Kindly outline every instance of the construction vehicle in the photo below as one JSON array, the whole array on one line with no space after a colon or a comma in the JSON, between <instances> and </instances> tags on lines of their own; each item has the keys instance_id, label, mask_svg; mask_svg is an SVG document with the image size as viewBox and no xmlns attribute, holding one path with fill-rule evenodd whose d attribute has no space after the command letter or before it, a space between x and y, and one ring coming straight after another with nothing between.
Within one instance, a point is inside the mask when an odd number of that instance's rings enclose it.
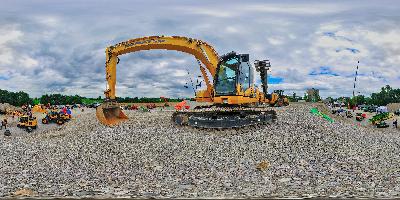
<instances>
[{"instance_id":1,"label":"construction vehicle","mask_svg":"<svg viewBox=\"0 0 400 200\"><path fill-rule=\"evenodd\" d=\"M194 99L198 102L207 102L212 104L205 106L198 106L191 111L177 111L173 114L172 119L176 124L208 128L223 128L240 127L254 124L267 122L277 118L274 110L267 109L265 105L275 105L280 98L279 94L273 93L268 95L267 72L271 66L269 60L256 60L254 63L256 69L260 74L262 85L262 91L254 86L254 69L250 63L249 54L238 54L234 52L219 56L212 46L203 41L191 38L176 36L152 36L129 40L106 48L106 66L105 66L107 85L106 89L104 93L106 98L104 103L98 107L96 113L97 117L101 123L111 126L127 120L127 116L123 113L116 101L116 67L119 62L118 56L128 53L144 50L160 49L181 51L193 55L196 59L205 82L206 90L197 91Z\"/></svg>"},{"instance_id":2,"label":"construction vehicle","mask_svg":"<svg viewBox=\"0 0 400 200\"><path fill-rule=\"evenodd\" d=\"M71 119L71 115L57 112L58 111L53 110L49 112L48 112L46 116L42 119L42 123L44 124L55 123L59 125L63 125L63 124Z\"/></svg>"},{"instance_id":3,"label":"construction vehicle","mask_svg":"<svg viewBox=\"0 0 400 200\"><path fill-rule=\"evenodd\" d=\"M21 117L20 115L17 125L17 127L21 128L26 129L27 132L31 132L35 129L37 128L37 121L36 117L31 117L27 115L22 115Z\"/></svg>"},{"instance_id":4,"label":"construction vehicle","mask_svg":"<svg viewBox=\"0 0 400 200\"><path fill-rule=\"evenodd\" d=\"M358 121L362 121L366 118L366 114L360 113L356 113L356 120Z\"/></svg>"},{"instance_id":5,"label":"construction vehicle","mask_svg":"<svg viewBox=\"0 0 400 200\"><path fill-rule=\"evenodd\" d=\"M388 128L389 127L389 123L388 125L385 121L381 121L375 125L377 126L375 127L380 128Z\"/></svg>"},{"instance_id":6,"label":"construction vehicle","mask_svg":"<svg viewBox=\"0 0 400 200\"><path fill-rule=\"evenodd\" d=\"M190 109L190 106L188 105L186 100L183 101L179 103L174 106L175 109L178 110L186 109L186 110Z\"/></svg>"},{"instance_id":7,"label":"construction vehicle","mask_svg":"<svg viewBox=\"0 0 400 200\"><path fill-rule=\"evenodd\" d=\"M283 106L287 106L289 105L289 101L286 95L282 94L284 93L284 90L274 90L274 93L278 95L278 99L275 105L274 103L274 106L279 106L279 107Z\"/></svg>"},{"instance_id":8,"label":"construction vehicle","mask_svg":"<svg viewBox=\"0 0 400 200\"><path fill-rule=\"evenodd\" d=\"M130 109L131 110L138 110L138 106L134 105L132 105Z\"/></svg>"},{"instance_id":9,"label":"construction vehicle","mask_svg":"<svg viewBox=\"0 0 400 200\"><path fill-rule=\"evenodd\" d=\"M384 113L377 114L372 117L372 118L368 120L374 125L380 124L382 122L386 120L391 119L395 116L394 115L393 113L384 112Z\"/></svg>"},{"instance_id":10,"label":"construction vehicle","mask_svg":"<svg viewBox=\"0 0 400 200\"><path fill-rule=\"evenodd\" d=\"M139 112L150 112L150 109L144 106L140 106L138 109Z\"/></svg>"},{"instance_id":11,"label":"construction vehicle","mask_svg":"<svg viewBox=\"0 0 400 200\"><path fill-rule=\"evenodd\" d=\"M153 109L157 107L155 103L150 103L146 105L146 108L149 109Z\"/></svg>"},{"instance_id":12,"label":"construction vehicle","mask_svg":"<svg viewBox=\"0 0 400 200\"><path fill-rule=\"evenodd\" d=\"M11 111L7 114L14 117L20 117L24 115L21 111L16 111L18 110L14 111Z\"/></svg>"},{"instance_id":13,"label":"construction vehicle","mask_svg":"<svg viewBox=\"0 0 400 200\"><path fill-rule=\"evenodd\" d=\"M46 110L44 105L42 105L38 104L40 105L36 105L32 108L32 112L45 113L48 111Z\"/></svg>"}]
</instances>

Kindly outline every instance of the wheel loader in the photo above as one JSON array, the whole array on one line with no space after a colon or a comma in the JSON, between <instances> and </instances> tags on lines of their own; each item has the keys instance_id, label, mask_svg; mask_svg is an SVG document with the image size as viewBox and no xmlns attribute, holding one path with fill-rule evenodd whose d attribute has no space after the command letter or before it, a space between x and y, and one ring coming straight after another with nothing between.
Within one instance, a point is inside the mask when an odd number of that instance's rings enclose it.
<instances>
[{"instance_id":1,"label":"wheel loader","mask_svg":"<svg viewBox=\"0 0 400 200\"><path fill-rule=\"evenodd\" d=\"M36 105L32 108L32 112L46 113L48 111L46 110L44 105L38 104L40 105Z\"/></svg>"},{"instance_id":2,"label":"wheel loader","mask_svg":"<svg viewBox=\"0 0 400 200\"><path fill-rule=\"evenodd\" d=\"M71 119L71 115L66 114L57 112L58 111L51 110L53 111L48 112L46 116L42 119L42 124L44 124L55 123L59 125L63 125L63 124Z\"/></svg>"},{"instance_id":3,"label":"wheel loader","mask_svg":"<svg viewBox=\"0 0 400 200\"><path fill-rule=\"evenodd\" d=\"M277 106L279 107L283 106L287 106L289 105L289 101L286 95L283 94L284 91L282 90L274 90L274 94L275 92L278 96L278 99L274 105L273 103L273 106Z\"/></svg>"},{"instance_id":4,"label":"wheel loader","mask_svg":"<svg viewBox=\"0 0 400 200\"><path fill-rule=\"evenodd\" d=\"M20 115L17 125L17 127L21 128L26 129L27 132L31 132L35 129L37 129L37 121L36 117L31 117L27 115L22 115L21 117Z\"/></svg>"},{"instance_id":5,"label":"wheel loader","mask_svg":"<svg viewBox=\"0 0 400 200\"><path fill-rule=\"evenodd\" d=\"M119 56L128 53L144 50L160 49L167 50L173 50L187 53L193 55L196 59L206 86L205 90L196 91L195 101L200 102L207 102L212 104L207 106L198 106L194 109L176 111L172 116L172 121L179 125L186 125L203 128L225 128L240 127L272 121L277 118L276 112L268 108L268 105L283 104L288 104L281 95L274 93L268 94L267 91L268 86L267 73L271 66L269 60L255 60L254 67L251 64L249 54L239 54L233 51L229 53L219 56L212 46L205 42L197 39L177 36L152 36L129 40L106 48L106 66L105 66L107 86L104 93L106 98L104 103L97 108L96 113L98 120L105 125L112 126L124 121L127 117L120 108L116 100L116 67L119 62ZM254 86L254 80L255 72L254 68L259 72L262 84L262 91Z\"/></svg>"}]
</instances>

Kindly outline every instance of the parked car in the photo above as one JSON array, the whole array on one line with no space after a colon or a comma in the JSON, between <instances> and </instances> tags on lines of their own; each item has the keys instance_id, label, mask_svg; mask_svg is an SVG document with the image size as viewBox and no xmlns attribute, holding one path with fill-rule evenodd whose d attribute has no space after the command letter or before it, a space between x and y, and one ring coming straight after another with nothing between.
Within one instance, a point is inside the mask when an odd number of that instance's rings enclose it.
<instances>
[{"instance_id":1,"label":"parked car","mask_svg":"<svg viewBox=\"0 0 400 200\"><path fill-rule=\"evenodd\" d=\"M362 111L367 112L372 112L370 113L376 112L377 106L369 106L363 109L365 110Z\"/></svg>"}]
</instances>

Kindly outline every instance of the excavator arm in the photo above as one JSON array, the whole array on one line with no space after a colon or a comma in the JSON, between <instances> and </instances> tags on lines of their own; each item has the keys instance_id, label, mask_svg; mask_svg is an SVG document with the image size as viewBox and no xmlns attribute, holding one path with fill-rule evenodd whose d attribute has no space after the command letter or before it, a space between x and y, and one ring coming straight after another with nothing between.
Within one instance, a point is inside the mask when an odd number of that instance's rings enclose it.
<instances>
[{"instance_id":1,"label":"excavator arm","mask_svg":"<svg viewBox=\"0 0 400 200\"><path fill-rule=\"evenodd\" d=\"M128 40L106 48L106 73L107 87L104 93L106 98L106 103L98 107L96 114L101 123L108 125L114 125L128 118L121 110L115 101L116 95L116 67L119 61L118 55L144 50L160 49L169 50L173 50L187 53L193 55L197 60L200 66L200 70L204 78L207 87L206 91L199 92L197 98L206 101L212 102L213 90L213 86L210 82L215 75L217 66L219 61L219 56L212 46L200 40L185 37L175 36L152 36L146 37ZM207 71L211 74L211 79L207 76Z\"/></svg>"},{"instance_id":2,"label":"excavator arm","mask_svg":"<svg viewBox=\"0 0 400 200\"><path fill-rule=\"evenodd\" d=\"M116 84L116 67L119 60L117 56L124 54L144 50L160 49L169 50L173 50L187 53L192 55L203 64L212 77L214 77L219 59L219 56L212 46L200 40L185 37L175 36L149 36L151 37L146 37L134 39L119 43L115 45L111 46L106 49L106 72L107 88L105 92L106 99L113 100L116 96L116 92L115 88ZM205 80L208 93L211 94L212 90L212 85L209 81L210 79L207 75L206 71L201 67L200 69Z\"/></svg>"}]
</instances>

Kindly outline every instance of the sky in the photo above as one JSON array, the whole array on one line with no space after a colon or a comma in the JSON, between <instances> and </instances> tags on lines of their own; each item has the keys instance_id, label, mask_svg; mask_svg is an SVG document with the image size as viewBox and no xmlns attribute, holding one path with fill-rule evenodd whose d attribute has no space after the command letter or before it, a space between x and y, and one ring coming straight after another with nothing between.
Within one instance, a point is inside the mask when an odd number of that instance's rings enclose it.
<instances>
[{"instance_id":1,"label":"sky","mask_svg":"<svg viewBox=\"0 0 400 200\"><path fill-rule=\"evenodd\" d=\"M269 59L272 65L270 73L269 90L282 89L289 95L295 93L301 97L308 88L318 88L322 97L352 96L356 66L359 66L356 90L356 94L369 95L387 84L396 88L400 88L400 1L388 1L384 0L370 1L365 0L355 1L268 1L260 0L234 1L230 0L220 1L173 0L169 1L145 0L141 1L127 0L106 1L102 0L87 0L83 1L71 0L1 0L0 13L0 88L12 91L25 91L33 97L38 97L43 94L58 93L91 97L104 96L103 92L106 86L105 75L105 47L130 39L154 35L173 35L191 37L205 41L213 46L220 55L233 51L250 54L250 61ZM180 52L159 50L137 52L120 56L121 60L117 67L117 96L146 97L194 97L191 82L201 81L199 67L193 56ZM255 84L261 84L258 76Z\"/></svg>"}]
</instances>

